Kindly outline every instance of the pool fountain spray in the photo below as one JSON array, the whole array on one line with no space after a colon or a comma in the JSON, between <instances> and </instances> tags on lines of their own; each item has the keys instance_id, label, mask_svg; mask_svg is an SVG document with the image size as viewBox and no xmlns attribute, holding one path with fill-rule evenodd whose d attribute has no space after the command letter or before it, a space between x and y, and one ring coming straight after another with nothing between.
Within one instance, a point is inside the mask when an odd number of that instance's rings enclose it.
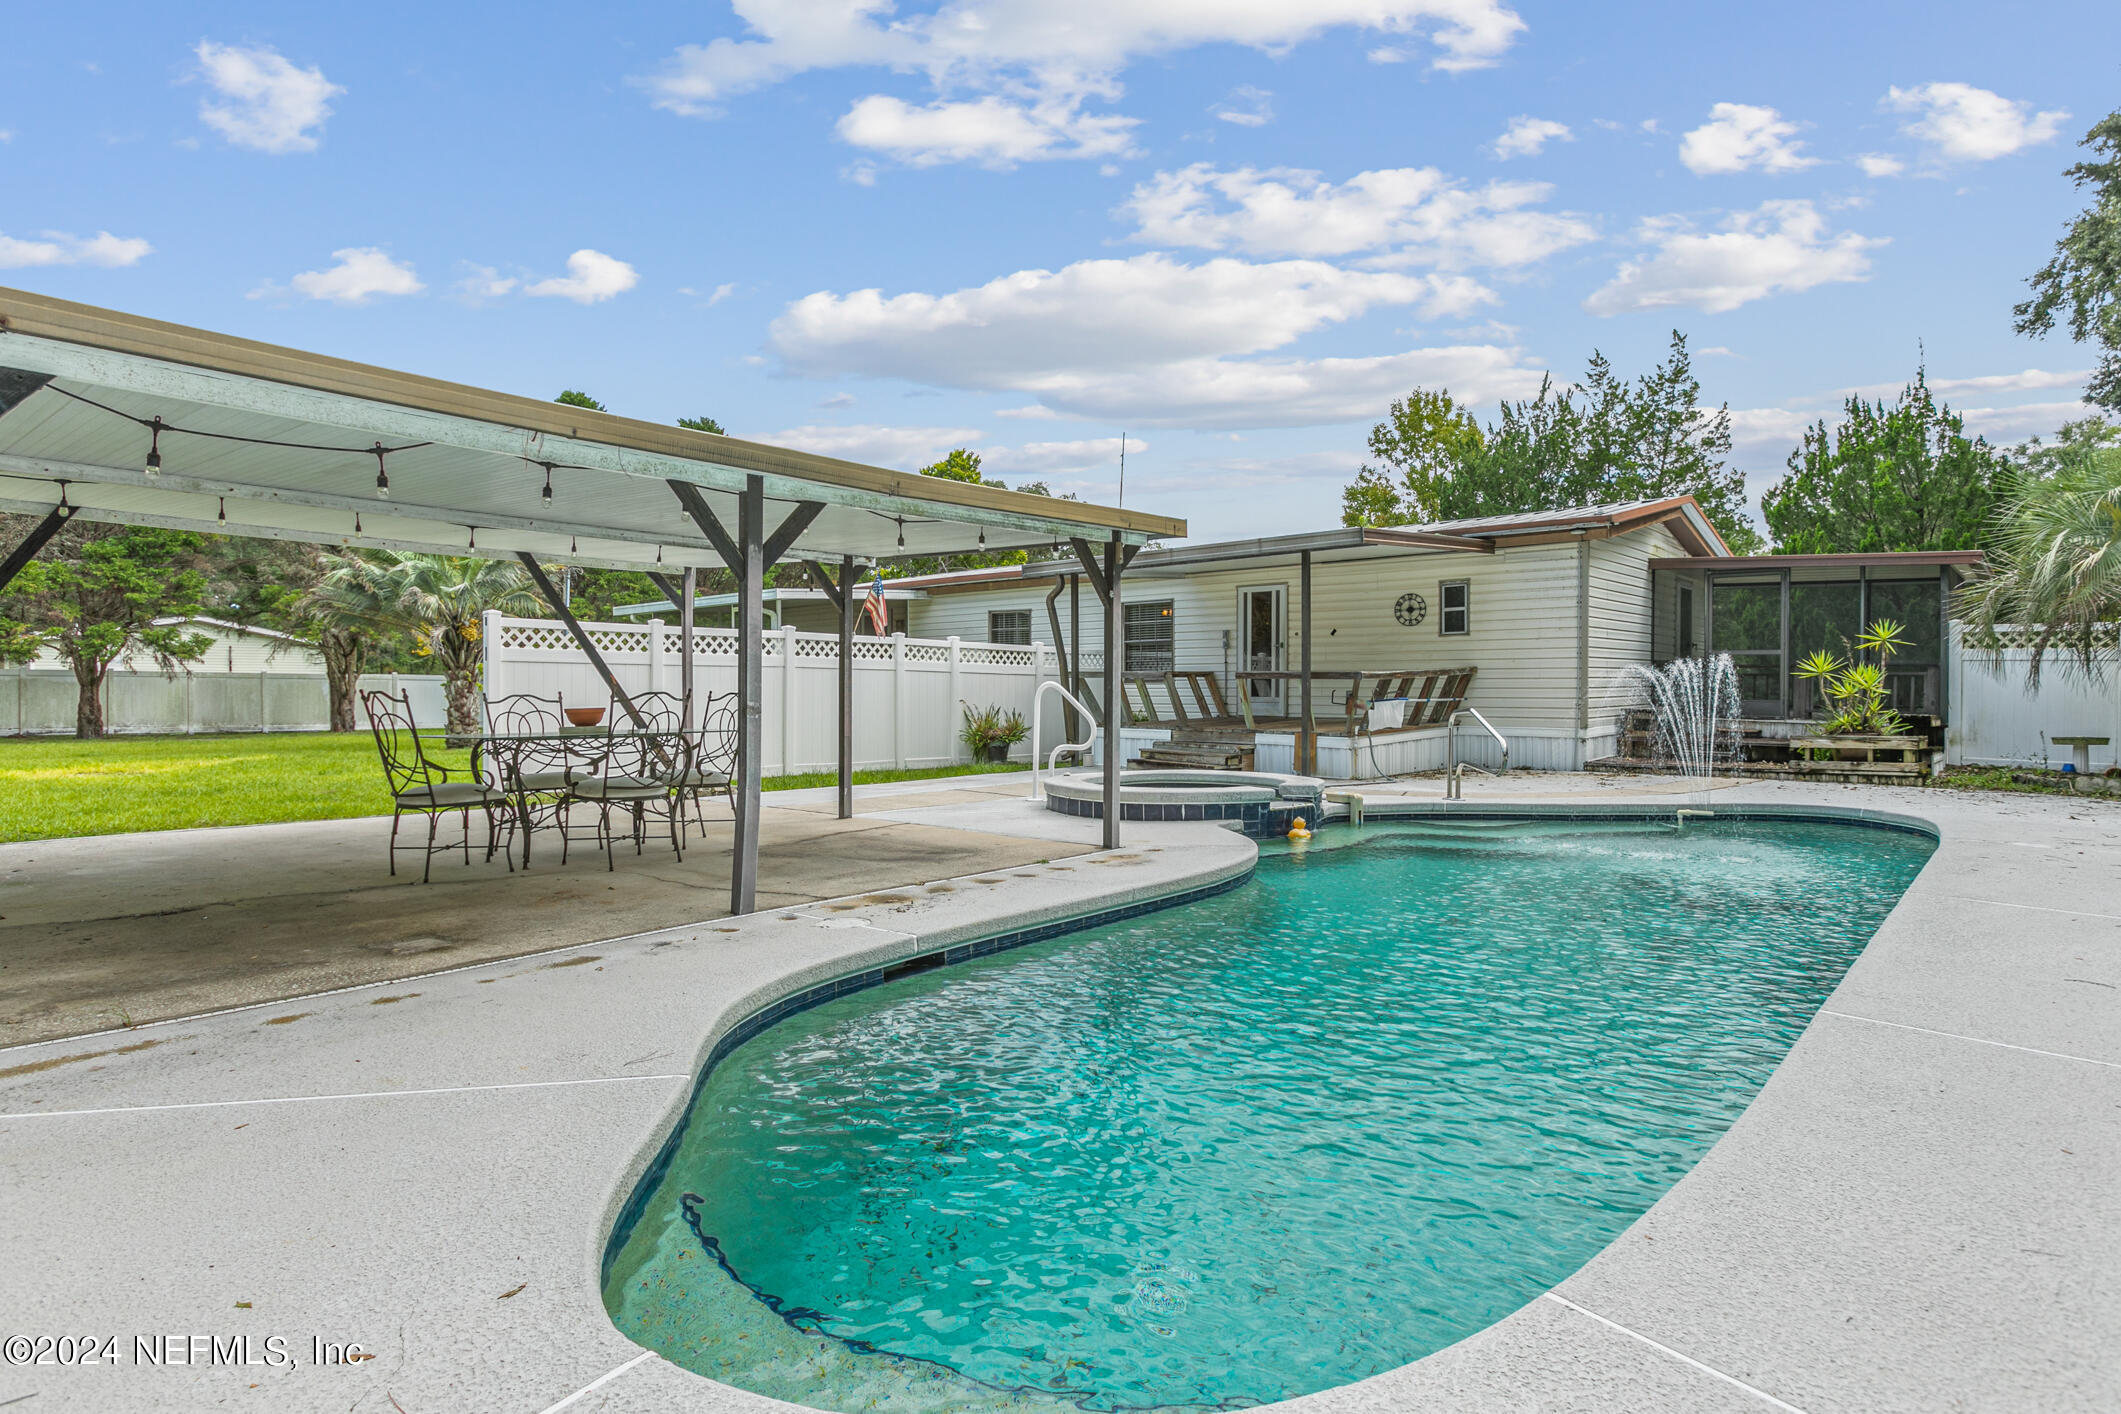
<instances>
[{"instance_id":1,"label":"pool fountain spray","mask_svg":"<svg viewBox=\"0 0 2121 1414\"><path fill-rule=\"evenodd\" d=\"M1733 657L1723 653L1711 659L1681 658L1660 667L1629 665L1615 684L1631 691L1633 705L1651 710L1655 724L1654 752L1657 759L1671 763L1705 802L1708 784L1718 761L1736 761L1739 751L1739 690Z\"/></svg>"}]
</instances>

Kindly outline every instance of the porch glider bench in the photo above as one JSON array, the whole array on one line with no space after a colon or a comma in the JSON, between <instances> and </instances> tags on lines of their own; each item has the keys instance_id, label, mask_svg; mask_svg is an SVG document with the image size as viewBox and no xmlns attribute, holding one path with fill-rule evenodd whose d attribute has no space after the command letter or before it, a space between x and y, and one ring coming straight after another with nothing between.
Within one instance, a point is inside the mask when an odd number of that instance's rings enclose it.
<instances>
[{"instance_id":1,"label":"porch glider bench","mask_svg":"<svg viewBox=\"0 0 2121 1414\"><path fill-rule=\"evenodd\" d=\"M1241 727L1246 731L1289 729L1299 720L1294 717L1272 718L1263 723L1255 714L1245 684L1254 680L1300 684L1304 674L1291 671L1241 670L1231 675L1240 689L1234 694L1238 711L1234 715L1217 673L1210 671L1174 671L1157 674L1128 674L1122 681L1123 702L1129 724L1187 729ZM1441 725L1464 704L1477 670L1470 666L1427 669L1351 670L1316 669L1309 675L1313 684L1347 684L1331 693L1331 701L1342 708L1341 733L1351 738L1367 734L1370 707L1379 700L1407 699L1408 707L1401 731ZM1159 709L1157 690L1161 688L1169 713Z\"/></svg>"}]
</instances>

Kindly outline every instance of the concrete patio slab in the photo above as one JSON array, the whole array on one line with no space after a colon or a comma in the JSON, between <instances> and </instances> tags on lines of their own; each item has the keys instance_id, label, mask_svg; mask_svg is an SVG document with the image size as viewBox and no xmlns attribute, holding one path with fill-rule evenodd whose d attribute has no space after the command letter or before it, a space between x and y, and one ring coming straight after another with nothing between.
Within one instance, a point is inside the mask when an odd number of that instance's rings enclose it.
<instances>
[{"instance_id":1,"label":"concrete patio slab","mask_svg":"<svg viewBox=\"0 0 2121 1414\"><path fill-rule=\"evenodd\" d=\"M690 1375L619 1337L602 1310L596 1268L609 1223L684 1102L706 1048L736 1020L809 983L1013 926L1189 888L1249 868L1250 842L1207 825L1130 826L1127 849L1061 856L1095 825L1013 800L912 802L882 818L895 830L940 814L1049 859L889 889L267 1008L0 1053L0 1327L122 1335L126 1360L114 1369L0 1368L0 1402L33 1393L36 1409L342 1408L365 1411L757 1411L788 1407ZM2121 1408L2121 1006L2106 989L2063 979L2114 980L2121 872L2106 865L2119 815L2065 800L1752 783L1717 794L1718 806L1855 806L1933 821L1939 851L1752 1105L1702 1162L1605 1251L1525 1309L1425 1361L1293 1402L1309 1414L1378 1410L2094 1411ZM280 1336L362 1342L377 1358L349 1365L142 1367L131 1360L135 1333ZM1469 813L1616 797L1559 778L1473 784Z\"/></svg>"},{"instance_id":2,"label":"concrete patio slab","mask_svg":"<svg viewBox=\"0 0 2121 1414\"><path fill-rule=\"evenodd\" d=\"M531 869L511 873L500 859L437 857L432 884L420 885L416 854L389 878L383 852L388 819L362 819L0 844L0 1046L388 979L718 917L726 911L729 829L719 804L703 838L695 834L682 861L653 838L640 856L622 845L613 871L596 849L575 846L563 867L556 840L536 838ZM760 907L776 907L1048 857L1053 846L870 818L837 820L830 792L792 792L762 813Z\"/></svg>"}]
</instances>

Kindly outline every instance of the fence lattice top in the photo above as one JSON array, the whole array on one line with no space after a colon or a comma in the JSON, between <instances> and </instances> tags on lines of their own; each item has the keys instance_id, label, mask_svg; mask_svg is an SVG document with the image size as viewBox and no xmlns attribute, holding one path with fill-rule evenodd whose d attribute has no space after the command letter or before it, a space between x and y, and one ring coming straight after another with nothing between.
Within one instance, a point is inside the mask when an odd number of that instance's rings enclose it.
<instances>
[{"instance_id":1,"label":"fence lattice top","mask_svg":"<svg viewBox=\"0 0 2121 1414\"><path fill-rule=\"evenodd\" d=\"M930 664L949 662L954 645L961 666L1036 667L1044 650L1040 645L1023 646L893 637L856 636L852 655L859 661L888 661L899 651L907 662ZM571 654L579 651L565 624L552 620L502 617L492 645L503 652L554 652ZM766 630L762 635L763 656L775 660L791 650L797 660L833 659L837 657L838 635L782 628ZM658 631L657 625L585 622L580 627L601 653L617 655L650 653ZM736 630L725 628L694 627L693 645L695 657L735 657L738 638ZM680 652L680 631L672 625L660 628L667 652Z\"/></svg>"}]
</instances>

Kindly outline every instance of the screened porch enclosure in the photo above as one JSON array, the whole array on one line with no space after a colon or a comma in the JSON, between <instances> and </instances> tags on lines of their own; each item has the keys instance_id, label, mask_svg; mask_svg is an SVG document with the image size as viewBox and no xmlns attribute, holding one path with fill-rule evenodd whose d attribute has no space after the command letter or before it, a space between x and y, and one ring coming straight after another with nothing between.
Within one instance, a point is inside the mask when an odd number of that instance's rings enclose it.
<instances>
[{"instance_id":1,"label":"screened porch enclosure","mask_svg":"<svg viewBox=\"0 0 2121 1414\"><path fill-rule=\"evenodd\" d=\"M1947 656L1950 601L1964 567L1978 558L1976 551L1902 555L1753 557L1709 563L1691 559L1652 561L1653 657L1659 666L1679 658L1730 655L1736 668L1742 716L1753 720L1810 720L1826 715L1826 704L1814 681L1798 675L1799 664L1817 652L1848 662L1858 657L1855 643L1868 625L1884 620L1894 623L1905 646L1889 656L1886 675L1893 708L1906 717L1948 718Z\"/></svg>"}]
</instances>

